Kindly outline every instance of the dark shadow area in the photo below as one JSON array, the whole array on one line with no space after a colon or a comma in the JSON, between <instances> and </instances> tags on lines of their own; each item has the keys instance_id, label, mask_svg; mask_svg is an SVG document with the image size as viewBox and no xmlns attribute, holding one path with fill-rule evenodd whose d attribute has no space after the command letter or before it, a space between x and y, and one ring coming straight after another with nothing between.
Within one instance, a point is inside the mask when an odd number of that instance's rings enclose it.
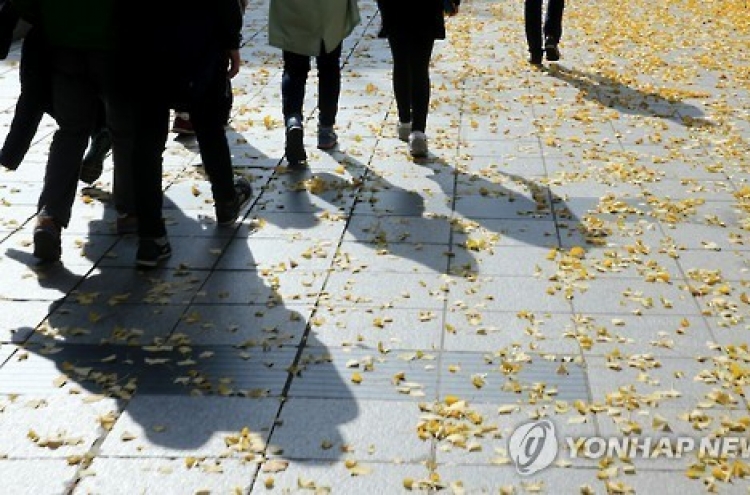
<instances>
[{"instance_id":1,"label":"dark shadow area","mask_svg":"<svg viewBox=\"0 0 750 495\"><path fill-rule=\"evenodd\" d=\"M629 86L599 73L591 72L584 72L574 68L565 67L558 64L554 64L545 70L552 76L578 89L584 98L598 103L623 113L630 114L656 117L666 119L686 127L706 127L714 125L710 121L706 120L703 113L699 108L684 102L677 98L667 98L656 93L643 91Z\"/></svg>"},{"instance_id":2,"label":"dark shadow area","mask_svg":"<svg viewBox=\"0 0 750 495\"><path fill-rule=\"evenodd\" d=\"M318 434L334 447L326 450L325 461L339 458L344 451L339 425L358 417L358 404L332 363L325 346L311 332L304 305L287 306L279 291L285 280L273 282L258 272L241 225L224 229L190 218L165 196L165 217L174 255L160 268L144 271L133 268L137 239L132 236L121 237L109 250L90 259L96 266L63 298L50 304L48 317L36 328L18 328L16 345L33 357L23 360L9 359L0 370L3 392L44 395L58 393L54 375L38 372L50 360L68 385L118 400L119 421L136 422L153 445L178 450L185 456L195 455L218 432L227 437L248 428L255 438L246 452L226 447L237 456L257 455L257 461L299 449L297 445L273 445L275 429L305 428L305 417L284 418L284 407L293 403L309 417L316 411L302 405L305 400L334 397L341 402L335 415L327 416ZM40 284L67 286L72 273L59 264ZM111 443L105 441L103 455L117 455L128 448L119 442L116 423ZM222 266L222 261L231 246L234 259L243 259L246 270ZM101 219L90 223L90 232L99 232ZM320 458L305 456L295 462L318 462ZM12 377L36 376L32 383ZM309 371L315 383L305 381ZM281 439L295 438L282 432ZM83 249L87 255L97 250ZM248 146L247 153L258 152Z\"/></svg>"}]
</instances>

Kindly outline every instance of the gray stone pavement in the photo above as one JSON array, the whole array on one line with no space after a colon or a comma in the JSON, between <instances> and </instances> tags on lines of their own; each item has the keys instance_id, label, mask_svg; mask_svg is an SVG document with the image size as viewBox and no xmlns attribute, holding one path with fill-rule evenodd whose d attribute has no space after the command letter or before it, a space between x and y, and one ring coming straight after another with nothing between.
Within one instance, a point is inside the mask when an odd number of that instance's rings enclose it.
<instances>
[{"instance_id":1,"label":"gray stone pavement","mask_svg":"<svg viewBox=\"0 0 750 495\"><path fill-rule=\"evenodd\" d=\"M364 22L345 43L344 81L338 125L341 147L329 154L315 150L315 81L312 73L307 97L309 170L292 173L285 168L280 107L280 52L266 44L266 2L252 0L246 16L243 70L235 81L236 101L230 135L237 171L253 179L255 198L238 228L220 230L214 223L210 194L193 140L170 140L165 157L166 214L174 255L164 268L143 273L133 268L136 239L114 235L110 163L97 187L79 190L71 226L64 233L64 263L50 270L36 270L31 243L36 200L54 124L46 120L21 170L0 173L0 492L13 494L254 493L399 493L412 491L458 493L747 493L747 460L712 456L573 458L564 437L747 436L749 363L750 169L747 138L750 130L750 13L746 2L568 2L561 62L533 70L526 62L521 2L467 1L435 49L429 159L414 163L396 136L387 42L375 38L379 23L373 0L360 1ZM516 427L532 419L552 421L561 447L554 464L529 476L519 475L507 442ZM18 89L18 45L0 68L0 124L7 130Z\"/></svg>"}]
</instances>

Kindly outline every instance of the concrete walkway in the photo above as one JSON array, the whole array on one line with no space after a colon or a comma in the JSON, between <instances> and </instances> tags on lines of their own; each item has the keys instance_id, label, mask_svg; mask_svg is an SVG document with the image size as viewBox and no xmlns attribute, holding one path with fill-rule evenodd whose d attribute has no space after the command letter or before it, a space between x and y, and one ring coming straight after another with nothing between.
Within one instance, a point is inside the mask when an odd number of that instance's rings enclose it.
<instances>
[{"instance_id":1,"label":"concrete walkway","mask_svg":"<svg viewBox=\"0 0 750 495\"><path fill-rule=\"evenodd\" d=\"M63 264L47 271L36 270L31 246L35 207L54 123L46 120L19 171L0 174L0 491L7 494L282 493L392 494L413 491L456 493L748 493L749 459L718 455L575 457L567 438L748 438L750 271L750 7L741 0L715 2L582 0L567 5L561 62L537 70L527 64L521 2L468 0L435 51L429 159L414 163L397 137L387 41L375 38L380 23L373 0L360 0L364 22L345 43L345 68L338 126L340 149L328 155L315 149L315 80L308 85L306 141L311 169L296 173L285 170L280 103L280 53L266 44L267 3L255 0L245 15L244 67L234 83L236 98L230 136L237 171L253 179L255 198L238 228L218 229L194 140L170 140L165 157L166 218L175 254L164 268L144 273L134 269L136 238L115 236L110 161L97 187L79 190L71 226L63 234ZM543 463L527 438L521 455L507 444L515 428L533 419L554 426L559 450L531 476L520 473L524 459ZM18 44L0 68L0 126L7 130L18 91Z\"/></svg>"}]
</instances>

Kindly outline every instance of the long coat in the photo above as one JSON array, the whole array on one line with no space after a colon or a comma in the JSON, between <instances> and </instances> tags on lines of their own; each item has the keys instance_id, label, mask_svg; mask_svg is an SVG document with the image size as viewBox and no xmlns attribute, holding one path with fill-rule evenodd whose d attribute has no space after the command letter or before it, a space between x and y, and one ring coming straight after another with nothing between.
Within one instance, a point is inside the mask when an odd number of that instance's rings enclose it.
<instances>
[{"instance_id":1,"label":"long coat","mask_svg":"<svg viewBox=\"0 0 750 495\"><path fill-rule=\"evenodd\" d=\"M444 17L444 0L377 0L383 23L383 28L388 35L405 36L414 36L420 38L444 39L446 35ZM454 0L453 3L460 4L460 0Z\"/></svg>"},{"instance_id":2,"label":"long coat","mask_svg":"<svg viewBox=\"0 0 750 495\"><path fill-rule=\"evenodd\" d=\"M353 30L360 23L360 15L356 0L270 0L268 35L270 45L291 52L302 55L315 56L321 55L321 43L326 53L333 51Z\"/></svg>"}]
</instances>

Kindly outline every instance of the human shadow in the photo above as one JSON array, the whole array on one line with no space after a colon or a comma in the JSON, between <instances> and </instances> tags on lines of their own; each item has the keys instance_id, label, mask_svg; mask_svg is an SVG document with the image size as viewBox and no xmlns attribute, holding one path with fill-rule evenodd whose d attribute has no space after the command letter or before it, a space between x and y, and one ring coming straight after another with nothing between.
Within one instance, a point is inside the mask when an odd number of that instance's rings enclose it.
<instances>
[{"instance_id":1,"label":"human shadow","mask_svg":"<svg viewBox=\"0 0 750 495\"><path fill-rule=\"evenodd\" d=\"M703 112L696 106L686 103L677 97L666 97L654 92L644 91L630 86L597 72L586 72L557 64L553 64L545 70L552 76L578 89L584 98L595 102L623 113L656 117L666 119L686 127L707 127L713 125L709 120L705 119Z\"/></svg>"},{"instance_id":2,"label":"human shadow","mask_svg":"<svg viewBox=\"0 0 750 495\"><path fill-rule=\"evenodd\" d=\"M48 316L40 325L20 326L13 343L30 358L8 362L3 368L5 376L20 376L51 361L56 371L38 376L32 391L43 394L81 389L113 399L117 405L113 420L102 433L101 454L135 456L154 451L173 457L226 457L261 462L281 456L294 462L326 462L337 459L345 449L339 427L358 415L357 403L307 322L311 301L302 299L296 306L286 304L281 292L295 286L295 277L266 276L258 270L241 227L207 229L205 223L185 214L167 194L164 208L174 255L161 268L144 271L132 267L137 243L135 237L122 237L103 255L90 259L95 264L73 291L50 304ZM310 446L295 443L317 410L308 404L333 397L338 406L319 421L315 434L326 447L318 457L310 454ZM17 390L6 384L7 393L29 394L28 381L20 381ZM90 222L90 232L100 232L102 219ZM58 281L54 273L43 282L52 286ZM71 272L59 267L61 276Z\"/></svg>"}]
</instances>

